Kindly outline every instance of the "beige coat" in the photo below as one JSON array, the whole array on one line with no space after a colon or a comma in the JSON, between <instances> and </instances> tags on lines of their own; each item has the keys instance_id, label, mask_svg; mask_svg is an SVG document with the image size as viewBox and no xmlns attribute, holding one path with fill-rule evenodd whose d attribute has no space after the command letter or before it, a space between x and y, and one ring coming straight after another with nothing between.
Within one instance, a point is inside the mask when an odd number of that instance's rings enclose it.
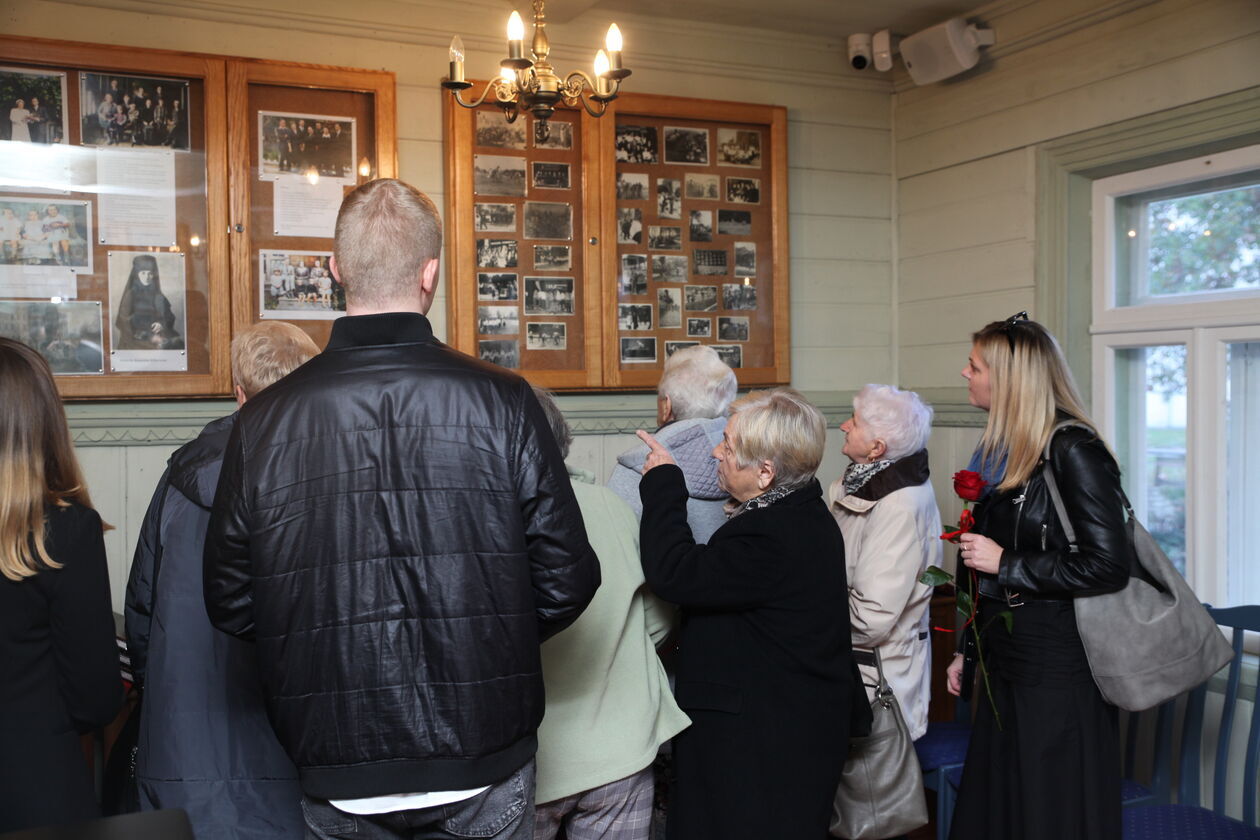
<instances>
[{"instance_id":1,"label":"beige coat","mask_svg":"<svg viewBox=\"0 0 1260 840\"><path fill-rule=\"evenodd\" d=\"M930 482L901 488L875 501L844 494L843 480L833 482L829 494L830 508L843 533L847 563L852 641L855 648L879 650L886 678L898 700L913 739L921 737L926 730L930 692L931 645L928 612L932 589L918 580L925 568L942 563L941 520ZM867 685L876 683L875 668L861 668Z\"/></svg>"}]
</instances>

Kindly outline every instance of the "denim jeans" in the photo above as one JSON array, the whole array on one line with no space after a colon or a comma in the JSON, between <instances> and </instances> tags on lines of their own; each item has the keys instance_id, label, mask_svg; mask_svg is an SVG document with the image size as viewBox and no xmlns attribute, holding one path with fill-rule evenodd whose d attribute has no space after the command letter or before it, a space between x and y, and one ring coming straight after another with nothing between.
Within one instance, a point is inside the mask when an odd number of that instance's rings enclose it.
<instances>
[{"instance_id":1,"label":"denim jeans","mask_svg":"<svg viewBox=\"0 0 1260 840\"><path fill-rule=\"evenodd\" d=\"M474 797L445 805L373 815L356 815L341 811L326 801L303 796L302 807L308 840L392 840L397 837L412 840L462 840L466 838L501 840L532 840L534 831L535 763L532 759L510 777Z\"/></svg>"}]
</instances>

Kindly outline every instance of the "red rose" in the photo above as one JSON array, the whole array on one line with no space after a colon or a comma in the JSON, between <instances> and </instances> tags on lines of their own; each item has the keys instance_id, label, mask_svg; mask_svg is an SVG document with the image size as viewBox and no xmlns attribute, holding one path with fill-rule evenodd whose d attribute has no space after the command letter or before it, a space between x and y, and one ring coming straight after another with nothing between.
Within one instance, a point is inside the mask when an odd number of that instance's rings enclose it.
<instances>
[{"instance_id":1,"label":"red rose","mask_svg":"<svg viewBox=\"0 0 1260 840\"><path fill-rule=\"evenodd\" d=\"M960 515L959 529L965 532L969 532L975 527L975 520L971 511L965 508Z\"/></svg>"},{"instance_id":2,"label":"red rose","mask_svg":"<svg viewBox=\"0 0 1260 840\"><path fill-rule=\"evenodd\" d=\"M954 491L962 499L975 502L980 500L984 489L988 483L976 471L962 470L955 473L953 477Z\"/></svg>"}]
</instances>

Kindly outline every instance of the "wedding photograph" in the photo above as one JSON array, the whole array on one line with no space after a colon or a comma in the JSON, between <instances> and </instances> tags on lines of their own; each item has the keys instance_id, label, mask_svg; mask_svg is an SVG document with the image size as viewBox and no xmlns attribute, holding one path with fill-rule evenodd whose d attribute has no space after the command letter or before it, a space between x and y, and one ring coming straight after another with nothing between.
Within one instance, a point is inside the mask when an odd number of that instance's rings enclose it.
<instances>
[{"instance_id":1,"label":"wedding photograph","mask_svg":"<svg viewBox=\"0 0 1260 840\"><path fill-rule=\"evenodd\" d=\"M688 127L664 126L665 164L709 165L709 130Z\"/></svg>"},{"instance_id":2,"label":"wedding photograph","mask_svg":"<svg viewBox=\"0 0 1260 840\"><path fill-rule=\"evenodd\" d=\"M68 142L68 124L66 110L66 73L59 71L43 71L12 67L0 67L0 106L8 110L9 116L7 120L0 118L0 141L21 142L40 144L64 144ZM95 108L90 117L96 118Z\"/></svg>"},{"instance_id":3,"label":"wedding photograph","mask_svg":"<svg viewBox=\"0 0 1260 840\"><path fill-rule=\"evenodd\" d=\"M615 157L618 162L641 163L658 163L658 141L656 128L651 126L617 125L615 132Z\"/></svg>"},{"instance_id":4,"label":"wedding photograph","mask_svg":"<svg viewBox=\"0 0 1260 840\"><path fill-rule=\"evenodd\" d=\"M526 176L525 159L521 157L474 154L474 192L479 195L488 195L520 197L526 195Z\"/></svg>"}]
</instances>

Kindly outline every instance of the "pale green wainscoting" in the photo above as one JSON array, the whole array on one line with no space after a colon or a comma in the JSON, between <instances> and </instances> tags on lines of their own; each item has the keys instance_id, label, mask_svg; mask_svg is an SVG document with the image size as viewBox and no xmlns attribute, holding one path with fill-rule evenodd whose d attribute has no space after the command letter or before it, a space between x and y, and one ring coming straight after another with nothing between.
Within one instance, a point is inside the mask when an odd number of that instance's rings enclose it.
<instances>
[{"instance_id":1,"label":"pale green wainscoting","mask_svg":"<svg viewBox=\"0 0 1260 840\"><path fill-rule=\"evenodd\" d=\"M171 402L119 402L68 405L68 419L93 500L104 519L115 527L106 536L114 608L121 613L127 576L143 516L169 456L176 448L194 438L207 423L236 409L235 402L218 400ZM634 430L655 427L655 400L652 394L561 396L558 402L576 433L569 461L606 478L618 454L635 443ZM921 392L936 408L936 426L930 447L933 478L944 520L955 521L960 510L949 479L954 471L964 467L978 437L984 415L968 406L962 388ZM818 478L826 484L840 476L848 460L841 454L843 435L837 428L851 413L852 392L820 391L805 394L826 414L829 428L827 447Z\"/></svg>"}]
</instances>

